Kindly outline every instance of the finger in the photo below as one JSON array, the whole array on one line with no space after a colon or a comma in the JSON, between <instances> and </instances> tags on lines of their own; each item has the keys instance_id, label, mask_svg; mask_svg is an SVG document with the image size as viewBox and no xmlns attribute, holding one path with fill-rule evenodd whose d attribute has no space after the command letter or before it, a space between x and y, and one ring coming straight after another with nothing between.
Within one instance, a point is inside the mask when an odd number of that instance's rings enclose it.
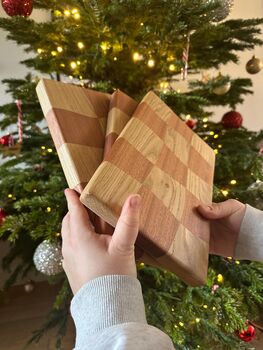
<instances>
[{"instance_id":1,"label":"finger","mask_svg":"<svg viewBox=\"0 0 263 350\"><path fill-rule=\"evenodd\" d=\"M242 203L238 201L233 199L230 199L220 203L214 203L210 206L203 205L199 205L197 209L202 216L207 219L218 219L222 218L227 217L233 214L243 206L243 204Z\"/></svg>"},{"instance_id":2,"label":"finger","mask_svg":"<svg viewBox=\"0 0 263 350\"><path fill-rule=\"evenodd\" d=\"M64 192L66 197L68 208L68 210L74 212L80 209L81 211L84 209L83 205L80 201L79 199L79 195L74 190L67 188Z\"/></svg>"},{"instance_id":3,"label":"finger","mask_svg":"<svg viewBox=\"0 0 263 350\"><path fill-rule=\"evenodd\" d=\"M87 208L82 204L79 198L79 196L77 192L69 188L64 191L67 201L68 208L70 213L72 213L74 217L74 220L83 220L83 216L85 219L86 220L88 220L90 226L93 227L90 220Z\"/></svg>"},{"instance_id":4,"label":"finger","mask_svg":"<svg viewBox=\"0 0 263 350\"><path fill-rule=\"evenodd\" d=\"M113 235L110 243L109 250L114 251L120 252L124 254L126 253L130 253L134 251L134 246L136 239L138 235L139 227L140 205L141 201L141 197L138 195L131 195L125 202L123 206L121 214L118 221Z\"/></svg>"},{"instance_id":5,"label":"finger","mask_svg":"<svg viewBox=\"0 0 263 350\"><path fill-rule=\"evenodd\" d=\"M70 216L69 211L64 217L62 221L61 234L63 241L67 237L70 230L69 226L70 222Z\"/></svg>"}]
</instances>

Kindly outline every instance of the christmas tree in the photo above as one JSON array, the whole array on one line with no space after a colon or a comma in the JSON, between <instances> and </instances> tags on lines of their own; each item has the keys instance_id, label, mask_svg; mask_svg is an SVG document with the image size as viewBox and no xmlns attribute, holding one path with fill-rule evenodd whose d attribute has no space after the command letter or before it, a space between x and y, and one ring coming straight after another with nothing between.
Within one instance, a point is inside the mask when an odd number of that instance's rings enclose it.
<instances>
[{"instance_id":1,"label":"christmas tree","mask_svg":"<svg viewBox=\"0 0 263 350\"><path fill-rule=\"evenodd\" d=\"M250 79L236 79L220 74L214 78L204 75L200 78L200 72L212 68L218 68L230 62L238 63L238 53L263 44L258 37L263 19L227 20L232 0L140 0L114 0L64 1L34 0L34 7L48 10L51 15L50 22L38 23L30 19L31 1L26 1L27 7L14 6L18 1L5 1L4 8L11 17L6 19L0 19L0 27L8 31L8 38L25 47L33 56L21 63L38 72L38 77L30 73L23 79L4 79L8 91L15 101L0 107L1 146L0 151L5 160L0 169L0 238L10 242L10 250L1 263L6 270L20 256L19 263L15 263L5 284L6 289L34 269L33 254L42 241L59 248L61 221L67 210L63 190L67 185L53 143L43 120L43 115L35 91L40 74L49 74L51 78L110 93L119 88L139 101L147 91L153 90L191 127L213 148L217 156L214 183L214 201L235 198L262 209L263 185L261 144L263 137L263 132L252 132L242 127L242 117L234 110L219 123L212 122L208 107L222 105L232 109L243 100L245 95L252 93ZM187 286L172 273L142 264L138 265L138 276L143 286L148 322L166 332L172 339L177 349L251 349L249 342L253 336L244 338L242 331L248 327L248 322L257 320L263 300L263 267L260 263L210 256L207 285L196 288ZM65 275L61 271L58 263L55 259L52 264L43 271L47 274L57 274L49 280L63 284L47 320L42 329L35 332L32 340L37 341L45 331L54 326L58 326L57 348L65 331L71 294ZM188 90L182 94L176 87L177 82L187 78ZM254 73L260 70L260 62L254 59L249 68ZM18 126L12 135L5 134L5 129L16 125L18 119Z\"/></svg>"}]
</instances>

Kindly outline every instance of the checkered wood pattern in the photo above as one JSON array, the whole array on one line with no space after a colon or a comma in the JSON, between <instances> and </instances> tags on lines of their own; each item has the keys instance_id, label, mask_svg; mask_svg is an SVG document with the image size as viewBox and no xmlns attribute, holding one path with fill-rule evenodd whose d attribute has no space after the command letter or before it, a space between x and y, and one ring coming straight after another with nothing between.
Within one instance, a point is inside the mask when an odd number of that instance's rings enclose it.
<instances>
[{"instance_id":1,"label":"checkered wood pattern","mask_svg":"<svg viewBox=\"0 0 263 350\"><path fill-rule=\"evenodd\" d=\"M73 188L80 193L88 182L103 159L106 125L110 101L110 95L68 84L46 79L41 79L36 89L40 103L50 131L65 175L70 188Z\"/></svg>"},{"instance_id":2,"label":"checkered wood pattern","mask_svg":"<svg viewBox=\"0 0 263 350\"><path fill-rule=\"evenodd\" d=\"M142 207L140 233L137 244L167 269L176 273L185 281L192 285L197 285L205 282L207 271L209 243L209 224L197 214L196 207L201 202L210 204L212 200L212 185L215 156L213 150L190 129L151 91L145 97L136 110L132 118L124 129L108 154L93 176L81 195L82 202L114 227L120 213L122 205L129 194L138 192L142 197Z\"/></svg>"}]
</instances>

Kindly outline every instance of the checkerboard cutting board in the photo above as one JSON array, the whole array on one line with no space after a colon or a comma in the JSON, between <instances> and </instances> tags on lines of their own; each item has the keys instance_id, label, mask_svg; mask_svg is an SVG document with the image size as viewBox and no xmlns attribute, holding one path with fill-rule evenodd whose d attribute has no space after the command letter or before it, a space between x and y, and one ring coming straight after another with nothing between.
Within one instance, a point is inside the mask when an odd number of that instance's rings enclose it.
<instances>
[{"instance_id":1,"label":"checkerboard cutting board","mask_svg":"<svg viewBox=\"0 0 263 350\"><path fill-rule=\"evenodd\" d=\"M123 204L128 195L132 193L139 193L142 198L142 208L140 224L140 233L137 244L168 270L174 272L187 283L193 285L203 284L206 279L208 262L209 242L209 223L201 218L195 208L201 203L211 204L212 198L212 186L215 156L213 150L166 106L154 93L150 92L144 98L114 144L106 158L98 168L81 195L81 201L93 211L113 226L115 226Z\"/></svg>"},{"instance_id":2,"label":"checkerboard cutting board","mask_svg":"<svg viewBox=\"0 0 263 350\"><path fill-rule=\"evenodd\" d=\"M106 125L111 95L99 92L81 87L46 79L41 79L36 88L37 93L43 112L48 124L60 161L69 186L80 193L84 188L103 159Z\"/></svg>"}]
</instances>

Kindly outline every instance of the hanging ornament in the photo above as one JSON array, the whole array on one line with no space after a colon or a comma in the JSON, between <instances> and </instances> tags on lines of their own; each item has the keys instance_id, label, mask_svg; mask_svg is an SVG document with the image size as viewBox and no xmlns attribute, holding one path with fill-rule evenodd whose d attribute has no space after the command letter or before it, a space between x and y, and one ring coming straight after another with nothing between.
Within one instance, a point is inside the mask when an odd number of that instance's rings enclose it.
<instances>
[{"instance_id":1,"label":"hanging ornament","mask_svg":"<svg viewBox=\"0 0 263 350\"><path fill-rule=\"evenodd\" d=\"M3 223L7 215L3 208L0 208L0 225Z\"/></svg>"},{"instance_id":2,"label":"hanging ornament","mask_svg":"<svg viewBox=\"0 0 263 350\"><path fill-rule=\"evenodd\" d=\"M246 329L242 331L238 331L238 337L245 342L250 342L254 339L256 335L256 331L254 326L250 325Z\"/></svg>"},{"instance_id":3,"label":"hanging ornament","mask_svg":"<svg viewBox=\"0 0 263 350\"><path fill-rule=\"evenodd\" d=\"M217 77L212 79L211 82L212 82L214 87L213 86L212 92L216 94L217 95L221 95L225 94L229 91L231 87L231 83L228 76L224 76L219 72Z\"/></svg>"},{"instance_id":4,"label":"hanging ornament","mask_svg":"<svg viewBox=\"0 0 263 350\"><path fill-rule=\"evenodd\" d=\"M18 112L18 123L17 121L18 126L18 130L19 138L18 142L22 143L23 139L23 135L22 118L22 110L21 105L22 107L22 101L20 100L16 100L15 102L17 106Z\"/></svg>"},{"instance_id":5,"label":"hanging ornament","mask_svg":"<svg viewBox=\"0 0 263 350\"><path fill-rule=\"evenodd\" d=\"M9 134L2 136L0 139L0 144L5 147L10 147L14 145L14 140L12 135L10 134Z\"/></svg>"},{"instance_id":6,"label":"hanging ornament","mask_svg":"<svg viewBox=\"0 0 263 350\"><path fill-rule=\"evenodd\" d=\"M183 49L182 58L183 63L184 67L182 68L181 69L181 78L182 80L186 80L188 72L188 64L189 56L190 38L190 33L191 35L190 31L187 35L187 39L185 48Z\"/></svg>"},{"instance_id":7,"label":"hanging ornament","mask_svg":"<svg viewBox=\"0 0 263 350\"><path fill-rule=\"evenodd\" d=\"M185 123L190 129L194 129L197 123L197 120L195 119L190 118L186 120Z\"/></svg>"},{"instance_id":8,"label":"hanging ornament","mask_svg":"<svg viewBox=\"0 0 263 350\"><path fill-rule=\"evenodd\" d=\"M239 128L242 126L243 118L241 114L235 111L229 111L223 115L223 117L221 121L223 126L225 129L234 128L238 129Z\"/></svg>"},{"instance_id":9,"label":"hanging ornament","mask_svg":"<svg viewBox=\"0 0 263 350\"><path fill-rule=\"evenodd\" d=\"M255 57L255 55L247 62L246 67L246 69L249 74L255 74L259 72L263 67L263 63L260 59Z\"/></svg>"},{"instance_id":10,"label":"hanging ornament","mask_svg":"<svg viewBox=\"0 0 263 350\"><path fill-rule=\"evenodd\" d=\"M33 258L34 263L37 270L44 274L49 276L58 274L59 273L63 271L62 264L61 244L58 242L51 242L47 240L44 240L36 249Z\"/></svg>"},{"instance_id":11,"label":"hanging ornament","mask_svg":"<svg viewBox=\"0 0 263 350\"><path fill-rule=\"evenodd\" d=\"M220 2L220 6L215 9L211 11L212 16L212 20L215 22L219 22L225 19L230 13L233 6L233 0L221 0ZM206 3L218 3L218 0L206 0Z\"/></svg>"},{"instance_id":12,"label":"hanging ornament","mask_svg":"<svg viewBox=\"0 0 263 350\"><path fill-rule=\"evenodd\" d=\"M214 284L211 289L211 293L213 294L218 290L219 286L218 284Z\"/></svg>"},{"instance_id":13,"label":"hanging ornament","mask_svg":"<svg viewBox=\"0 0 263 350\"><path fill-rule=\"evenodd\" d=\"M21 16L28 17L32 13L33 5L33 0L2 0L2 6L6 13L8 15L12 17L13 16Z\"/></svg>"},{"instance_id":14,"label":"hanging ornament","mask_svg":"<svg viewBox=\"0 0 263 350\"><path fill-rule=\"evenodd\" d=\"M30 293L34 290L35 286L35 283L31 280L30 280L24 284L24 289L26 293Z\"/></svg>"},{"instance_id":15,"label":"hanging ornament","mask_svg":"<svg viewBox=\"0 0 263 350\"><path fill-rule=\"evenodd\" d=\"M229 82L226 83L218 87L216 87L213 89L213 93L215 93L217 95L223 95L227 93L230 89L231 87L231 83Z\"/></svg>"}]
</instances>

